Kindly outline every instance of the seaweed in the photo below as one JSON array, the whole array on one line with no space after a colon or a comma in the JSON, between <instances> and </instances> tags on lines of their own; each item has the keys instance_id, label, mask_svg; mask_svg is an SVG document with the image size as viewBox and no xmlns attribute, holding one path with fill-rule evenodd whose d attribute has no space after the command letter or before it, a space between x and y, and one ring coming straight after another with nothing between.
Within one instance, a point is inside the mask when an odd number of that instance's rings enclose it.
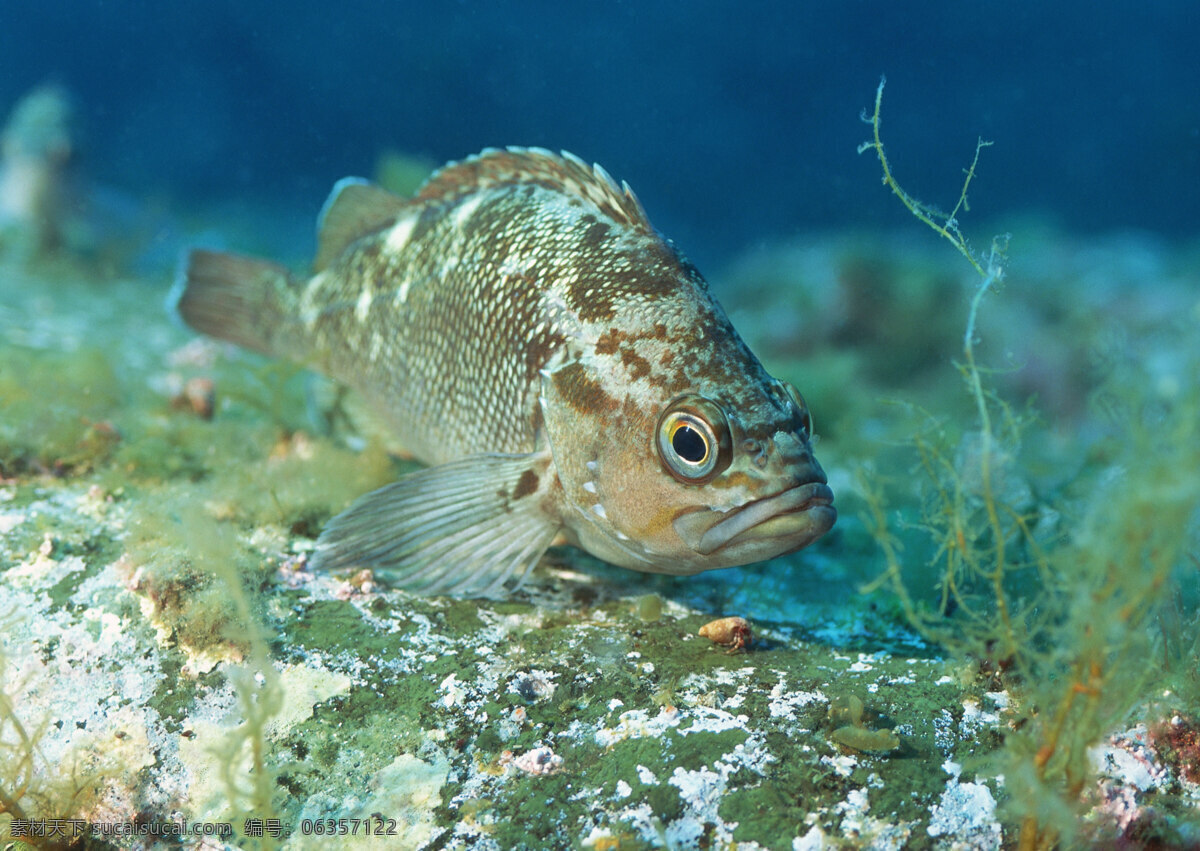
<instances>
[{"instance_id":1,"label":"seaweed","mask_svg":"<svg viewBox=\"0 0 1200 851\"><path fill-rule=\"evenodd\" d=\"M128 586L148 600L143 609L166 636L186 652L189 667L203 670L219 661L226 663L220 670L232 689L237 705L219 726L219 739L206 747L215 763L223 799L218 816L232 823L241 846L272 848L278 844L269 832L251 832L253 825L278 816L274 800L283 766L274 764L266 732L283 708L283 687L270 648L271 636L263 625L263 604L256 593L269 585L261 559L245 547L229 524L214 519L198 506L166 502L155 508L138 511L124 560Z\"/></svg>"},{"instance_id":2,"label":"seaweed","mask_svg":"<svg viewBox=\"0 0 1200 851\"><path fill-rule=\"evenodd\" d=\"M983 300L1003 282L1008 238L998 236L983 256L972 250L958 225L982 150L991 143L979 139L957 203L948 214L915 199L897 184L881 140L882 80L872 114L862 116L874 134L859 150L876 152L885 184L912 214L956 247L979 276L967 314L958 369L974 412L974 424L958 431L929 415L911 442L924 496L917 521L889 519L885 481L865 471L858 479L867 505L863 520L879 546L885 568L865 590L888 587L913 627L951 652L975 660L979 674L1008 689L1015 699L1015 714L1001 751L986 758L990 775L1004 778L1002 809L1010 839L1020 849L1046 848L1109 836L1114 827L1080 818L1095 801L1097 770L1088 753L1141 708L1152 714L1173 711L1148 705L1152 693L1176 708L1196 705L1195 656L1200 636L1194 605L1200 494L1200 390L1191 379L1200 365L1183 328L1172 342L1183 353L1175 367L1182 380L1155 387L1144 353L1128 347L1110 354L1109 376L1095 403L1111 412L1105 437L1084 448L1092 462L1075 486L1078 497L1056 505L1038 497L1026 479L1024 445L1037 436L1033 417L1016 411L991 388L991 372L977 362L977 323ZM904 557L905 543L917 543L928 555L923 564ZM929 601L918 590L933 576L939 594Z\"/></svg>"},{"instance_id":3,"label":"seaweed","mask_svg":"<svg viewBox=\"0 0 1200 851\"><path fill-rule=\"evenodd\" d=\"M16 820L28 820L29 816L23 803L38 778L37 744L45 729L47 719L31 727L16 714L16 703L21 690L21 682L14 682L9 670L10 662L5 652L4 644L0 641L0 840L11 841L14 837L12 822ZM15 612L7 612L0 620L0 636L6 632L16 617Z\"/></svg>"},{"instance_id":4,"label":"seaweed","mask_svg":"<svg viewBox=\"0 0 1200 851\"><path fill-rule=\"evenodd\" d=\"M232 823L240 824L239 839L244 847L274 848L279 844L270 832L258 832L252 825L280 818L275 796L283 792L278 780L287 766L270 759L267 728L283 709L284 693L279 674L272 660L265 634L252 615L245 594L241 591L239 578L233 569L215 567L229 589L251 649L246 664L230 669L227 674L236 694L240 723L225 731L224 740L212 747L213 754L219 760Z\"/></svg>"},{"instance_id":5,"label":"seaweed","mask_svg":"<svg viewBox=\"0 0 1200 851\"><path fill-rule=\"evenodd\" d=\"M93 803L102 788L104 771L109 761L108 756L86 747L72 751L63 762L52 762L42 751L42 743L50 728L50 717L32 718L21 711L22 698L28 684L16 660L9 656L3 636L11 633L23 616L15 609L0 614L0 842L37 847L62 847L67 844L57 835L42 835L30 829L29 821L53 814L82 812Z\"/></svg>"}]
</instances>

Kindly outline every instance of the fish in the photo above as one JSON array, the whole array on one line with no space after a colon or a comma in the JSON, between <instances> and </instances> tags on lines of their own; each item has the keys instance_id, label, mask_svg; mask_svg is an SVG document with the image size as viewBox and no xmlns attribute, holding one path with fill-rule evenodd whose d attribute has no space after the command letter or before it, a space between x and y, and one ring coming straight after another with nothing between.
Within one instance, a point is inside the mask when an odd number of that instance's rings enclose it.
<instances>
[{"instance_id":1,"label":"fish","mask_svg":"<svg viewBox=\"0 0 1200 851\"><path fill-rule=\"evenodd\" d=\"M569 543L609 563L643 572L682 575L762 561L806 547L833 527L837 516L826 475L813 455L812 421L806 402L794 385L771 377L736 331L695 265L653 227L631 188L569 153L515 147L489 150L438 169L411 198L402 198L358 178L339 180L320 214L313 273L305 279L268 260L196 248L189 254L176 287L176 310L193 329L267 355L290 359L358 390L424 467L360 498L329 521L317 539L311 562L317 570L369 569L392 586L427 595L501 597L516 589L552 543Z\"/></svg>"},{"instance_id":2,"label":"fish","mask_svg":"<svg viewBox=\"0 0 1200 851\"><path fill-rule=\"evenodd\" d=\"M0 130L0 255L30 266L47 259L68 260L78 272L99 272L107 278L133 260L153 260L153 252L171 241L163 238L171 230L161 211L118 188L94 182L81 167L81 137L76 99L62 86L51 83L38 86L21 98Z\"/></svg>"},{"instance_id":3,"label":"fish","mask_svg":"<svg viewBox=\"0 0 1200 851\"><path fill-rule=\"evenodd\" d=\"M19 101L0 133L0 230L21 232L28 238L32 254L47 254L61 246L64 241L72 202L71 171L75 157L73 125L73 104L65 90L55 85L44 85L35 89Z\"/></svg>"}]
</instances>

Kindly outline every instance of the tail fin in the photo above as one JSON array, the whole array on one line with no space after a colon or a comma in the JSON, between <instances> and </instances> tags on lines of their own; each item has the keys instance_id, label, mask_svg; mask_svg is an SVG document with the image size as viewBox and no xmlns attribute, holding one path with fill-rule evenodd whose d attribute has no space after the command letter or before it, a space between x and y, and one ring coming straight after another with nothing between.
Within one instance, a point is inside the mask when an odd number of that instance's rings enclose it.
<instances>
[{"instance_id":1,"label":"tail fin","mask_svg":"<svg viewBox=\"0 0 1200 851\"><path fill-rule=\"evenodd\" d=\"M288 269L270 262L238 255L195 249L188 255L185 266L176 284L176 307L182 319L195 330L265 354L277 354L272 342L286 319L284 310L287 300L290 279Z\"/></svg>"}]
</instances>

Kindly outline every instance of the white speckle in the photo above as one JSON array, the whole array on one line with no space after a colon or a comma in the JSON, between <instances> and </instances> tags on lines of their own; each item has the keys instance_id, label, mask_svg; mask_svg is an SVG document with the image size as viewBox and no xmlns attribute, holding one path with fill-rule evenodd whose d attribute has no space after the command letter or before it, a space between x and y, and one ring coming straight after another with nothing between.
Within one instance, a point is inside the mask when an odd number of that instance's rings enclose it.
<instances>
[{"instance_id":1,"label":"white speckle","mask_svg":"<svg viewBox=\"0 0 1200 851\"><path fill-rule=\"evenodd\" d=\"M949 676L944 676L935 681L935 685L941 685L953 683L953 679Z\"/></svg>"},{"instance_id":2,"label":"white speckle","mask_svg":"<svg viewBox=\"0 0 1200 851\"><path fill-rule=\"evenodd\" d=\"M454 223L456 227L462 227L463 225L477 209L482 200L481 196L477 194L464 200L454 212L452 216Z\"/></svg>"},{"instance_id":3,"label":"white speckle","mask_svg":"<svg viewBox=\"0 0 1200 851\"><path fill-rule=\"evenodd\" d=\"M949 783L942 795L940 803L933 806L927 832L933 837L945 835L953 837L955 846L985 849L999 849L1001 842L1001 829L995 818L996 803L991 791L986 785L975 783L961 783L956 780Z\"/></svg>"},{"instance_id":4,"label":"white speckle","mask_svg":"<svg viewBox=\"0 0 1200 851\"><path fill-rule=\"evenodd\" d=\"M726 785L722 775L705 767L690 772L682 767L677 767L667 782L679 788L681 797L688 801L690 805L699 809L711 809L715 812Z\"/></svg>"},{"instance_id":5,"label":"white speckle","mask_svg":"<svg viewBox=\"0 0 1200 851\"><path fill-rule=\"evenodd\" d=\"M1000 723L997 715L982 710L978 702L973 699L964 699L963 704L964 712L960 724L964 734L971 736L982 727L992 726Z\"/></svg>"},{"instance_id":6,"label":"white speckle","mask_svg":"<svg viewBox=\"0 0 1200 851\"><path fill-rule=\"evenodd\" d=\"M594 739L601 747L609 747L621 741L646 737L660 737L669 729L678 727L681 720L681 713L674 707L662 708L656 716L650 717L645 710L631 710L621 713L614 727L601 727L595 734ZM615 699L609 703L609 708L612 712L624 704Z\"/></svg>"},{"instance_id":7,"label":"white speckle","mask_svg":"<svg viewBox=\"0 0 1200 851\"><path fill-rule=\"evenodd\" d=\"M315 325L321 314L321 309L316 303L319 292L328 278L324 271L312 277L301 294L300 303L300 317L306 327L311 328Z\"/></svg>"},{"instance_id":8,"label":"white speckle","mask_svg":"<svg viewBox=\"0 0 1200 851\"><path fill-rule=\"evenodd\" d=\"M842 777L850 777L858 763L857 759L851 755L839 755L835 757L825 756L820 757L820 762L829 766L833 769L836 774Z\"/></svg>"},{"instance_id":9,"label":"white speckle","mask_svg":"<svg viewBox=\"0 0 1200 851\"><path fill-rule=\"evenodd\" d=\"M797 720L796 714L797 710L819 700L824 700L824 696L820 692L798 691L787 691L782 675L780 681L770 693L769 713L771 717L780 717L793 721Z\"/></svg>"},{"instance_id":10,"label":"white speckle","mask_svg":"<svg viewBox=\"0 0 1200 851\"><path fill-rule=\"evenodd\" d=\"M986 692L985 696L990 699L997 709L1002 711L1008 709L1010 705L1010 698L1007 692Z\"/></svg>"},{"instance_id":11,"label":"white speckle","mask_svg":"<svg viewBox=\"0 0 1200 851\"><path fill-rule=\"evenodd\" d=\"M516 768L528 774L537 776L554 774L561 770L563 763L563 758L555 754L549 747L539 747L514 758L511 764Z\"/></svg>"},{"instance_id":12,"label":"white speckle","mask_svg":"<svg viewBox=\"0 0 1200 851\"><path fill-rule=\"evenodd\" d=\"M692 709L693 723L689 727L680 731L681 735L700 732L711 733L718 733L734 729L745 729L749 719L746 715L735 715L720 709L701 706L697 706Z\"/></svg>"},{"instance_id":13,"label":"white speckle","mask_svg":"<svg viewBox=\"0 0 1200 851\"><path fill-rule=\"evenodd\" d=\"M875 666L871 663L878 661L873 655L860 653L858 656L858 660L850 665L847 670L853 672L864 672L873 670Z\"/></svg>"},{"instance_id":14,"label":"white speckle","mask_svg":"<svg viewBox=\"0 0 1200 851\"><path fill-rule=\"evenodd\" d=\"M869 808L868 790L861 788L849 790L845 800L836 805L836 810L843 815L841 830L856 835L861 835L867 831L866 814Z\"/></svg>"},{"instance_id":15,"label":"white speckle","mask_svg":"<svg viewBox=\"0 0 1200 851\"><path fill-rule=\"evenodd\" d=\"M542 701L551 699L557 687L554 681L557 677L557 673L545 670L532 669L528 672L520 672L510 681L507 691L532 701Z\"/></svg>"},{"instance_id":16,"label":"white speckle","mask_svg":"<svg viewBox=\"0 0 1200 851\"><path fill-rule=\"evenodd\" d=\"M461 702L465 696L465 689L458 683L456 674L452 673L441 682L439 688L446 694L438 701L446 707L450 708Z\"/></svg>"},{"instance_id":17,"label":"white speckle","mask_svg":"<svg viewBox=\"0 0 1200 851\"><path fill-rule=\"evenodd\" d=\"M411 217L407 217L399 220L391 229L386 239L386 246L389 251L397 253L401 252L407 244L410 238L415 225L415 218Z\"/></svg>"},{"instance_id":18,"label":"white speckle","mask_svg":"<svg viewBox=\"0 0 1200 851\"><path fill-rule=\"evenodd\" d=\"M608 519L606 513L604 506L598 503L591 506L591 510L598 516L604 519Z\"/></svg>"},{"instance_id":19,"label":"white speckle","mask_svg":"<svg viewBox=\"0 0 1200 851\"><path fill-rule=\"evenodd\" d=\"M619 798L628 798L632 793L632 787L625 780L619 780L616 785L615 796Z\"/></svg>"},{"instance_id":20,"label":"white speckle","mask_svg":"<svg viewBox=\"0 0 1200 851\"><path fill-rule=\"evenodd\" d=\"M372 291L365 286L356 304L355 311L355 316L359 322L363 322L367 319L373 299Z\"/></svg>"},{"instance_id":21,"label":"white speckle","mask_svg":"<svg viewBox=\"0 0 1200 851\"><path fill-rule=\"evenodd\" d=\"M595 483L592 481L587 481L582 486L585 491L591 494L597 494L597 489Z\"/></svg>"},{"instance_id":22,"label":"white speckle","mask_svg":"<svg viewBox=\"0 0 1200 851\"><path fill-rule=\"evenodd\" d=\"M1102 774L1118 779L1122 785L1135 787L1139 791L1144 792L1158 785L1162 780L1166 772L1147 759L1142 748L1143 753L1134 753L1124 747L1115 745L1109 741L1088 749L1088 754L1093 765Z\"/></svg>"},{"instance_id":23,"label":"white speckle","mask_svg":"<svg viewBox=\"0 0 1200 851\"><path fill-rule=\"evenodd\" d=\"M609 701L608 708L609 712L614 711L624 705L620 699L615 698Z\"/></svg>"},{"instance_id":24,"label":"white speckle","mask_svg":"<svg viewBox=\"0 0 1200 851\"><path fill-rule=\"evenodd\" d=\"M639 764L636 769L640 782L644 785L658 785L658 778L652 771L643 765Z\"/></svg>"},{"instance_id":25,"label":"white speckle","mask_svg":"<svg viewBox=\"0 0 1200 851\"><path fill-rule=\"evenodd\" d=\"M591 461L586 462L586 466L589 471L593 472L597 471L598 467L598 463L594 460L589 460Z\"/></svg>"},{"instance_id":26,"label":"white speckle","mask_svg":"<svg viewBox=\"0 0 1200 851\"><path fill-rule=\"evenodd\" d=\"M792 847L792 851L821 851L831 845L827 843L826 835L819 826L814 825L810 829L803 837L797 837L793 839Z\"/></svg>"},{"instance_id":27,"label":"white speckle","mask_svg":"<svg viewBox=\"0 0 1200 851\"><path fill-rule=\"evenodd\" d=\"M301 297L303 302L310 302L315 299L317 294L327 279L327 275L324 271L313 276L305 287Z\"/></svg>"}]
</instances>

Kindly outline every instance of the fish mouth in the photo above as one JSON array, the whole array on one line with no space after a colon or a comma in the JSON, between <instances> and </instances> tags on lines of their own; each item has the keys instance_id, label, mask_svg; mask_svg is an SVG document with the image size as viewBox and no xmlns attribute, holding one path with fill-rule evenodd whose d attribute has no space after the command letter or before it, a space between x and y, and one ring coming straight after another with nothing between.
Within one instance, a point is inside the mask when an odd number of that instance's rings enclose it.
<instances>
[{"instance_id":1,"label":"fish mouth","mask_svg":"<svg viewBox=\"0 0 1200 851\"><path fill-rule=\"evenodd\" d=\"M748 560L762 560L801 549L821 536L835 524L837 513L833 506L834 494L824 481L814 481L790 488L775 495L751 502L731 513L723 514L713 523L710 509L691 512L676 518L674 526L681 539L699 554L708 556L724 548L746 553Z\"/></svg>"}]
</instances>

